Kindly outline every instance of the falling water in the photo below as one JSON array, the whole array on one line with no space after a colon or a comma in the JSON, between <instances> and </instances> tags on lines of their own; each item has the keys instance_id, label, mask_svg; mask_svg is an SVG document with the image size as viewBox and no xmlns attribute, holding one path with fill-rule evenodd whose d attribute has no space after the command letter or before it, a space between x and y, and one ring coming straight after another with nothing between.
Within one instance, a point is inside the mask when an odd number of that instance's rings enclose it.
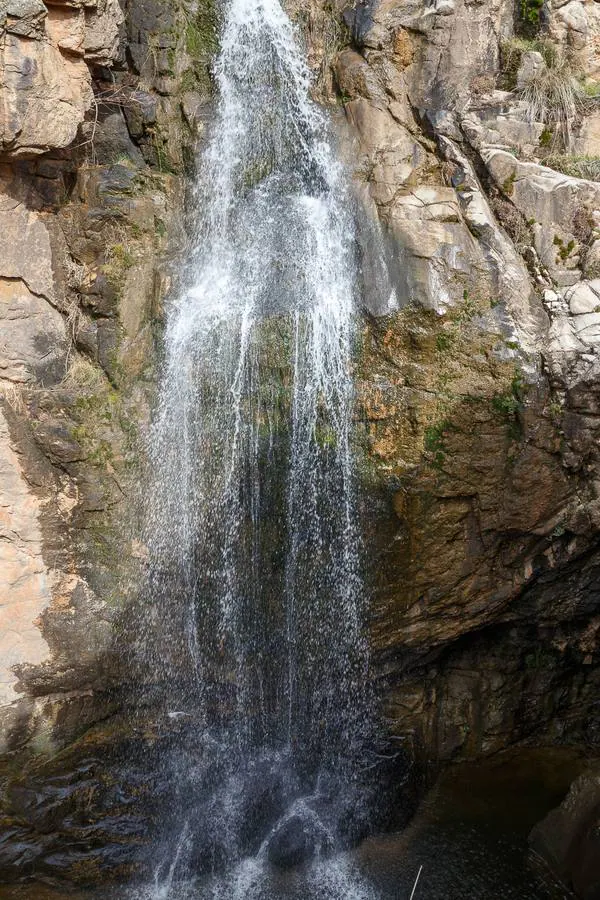
<instances>
[{"instance_id":1,"label":"falling water","mask_svg":"<svg viewBox=\"0 0 600 900\"><path fill-rule=\"evenodd\" d=\"M326 117L310 97L310 78L290 22L277 0L228 0L216 73L219 99L214 128L200 163L197 203L199 224L184 292L170 309L166 329L164 374L150 450L153 473L147 540L150 554L150 594L162 639L147 664L161 667L169 716L193 723L194 751L172 755L168 764L181 784L172 823L175 838L156 874L156 897L168 896L174 878L190 875L194 867L255 865L299 825L312 853L323 854L362 832L367 802L359 802L365 749L370 739L367 656L364 634L351 446L353 321L357 280L352 205L331 143ZM237 896L229 886L221 896Z\"/></svg>"}]
</instances>

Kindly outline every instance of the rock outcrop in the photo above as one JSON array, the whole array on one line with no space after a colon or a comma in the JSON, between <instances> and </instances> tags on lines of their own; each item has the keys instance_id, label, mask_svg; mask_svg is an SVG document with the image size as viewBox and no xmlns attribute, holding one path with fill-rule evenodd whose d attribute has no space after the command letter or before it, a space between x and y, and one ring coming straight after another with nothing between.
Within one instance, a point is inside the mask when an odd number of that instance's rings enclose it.
<instances>
[{"instance_id":1,"label":"rock outcrop","mask_svg":"<svg viewBox=\"0 0 600 900\"><path fill-rule=\"evenodd\" d=\"M84 0L46 4L39 0L4 0L0 6L0 70L2 74L2 97L0 103L0 151L8 152L15 157L44 153L72 145L88 111L95 101L89 64L111 65L116 58L123 16L118 0Z\"/></svg>"},{"instance_id":2,"label":"rock outcrop","mask_svg":"<svg viewBox=\"0 0 600 900\"><path fill-rule=\"evenodd\" d=\"M584 900L592 900L600 894L600 770L596 767L578 777L571 786L566 798L560 806L550 812L546 818L535 826L530 835L530 843L534 850L539 853Z\"/></svg>"}]
</instances>

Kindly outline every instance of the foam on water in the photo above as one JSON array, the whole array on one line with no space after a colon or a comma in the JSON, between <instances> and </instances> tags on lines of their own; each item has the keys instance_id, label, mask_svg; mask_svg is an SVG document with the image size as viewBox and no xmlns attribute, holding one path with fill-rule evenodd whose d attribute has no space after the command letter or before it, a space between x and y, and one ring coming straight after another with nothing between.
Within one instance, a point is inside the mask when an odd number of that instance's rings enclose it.
<instances>
[{"instance_id":1,"label":"foam on water","mask_svg":"<svg viewBox=\"0 0 600 900\"><path fill-rule=\"evenodd\" d=\"M341 854L332 858L316 861L296 872L277 875L261 857L245 858L225 873L202 880L192 879L175 883L167 882L138 890L131 900L378 900L380 895L368 882L348 855Z\"/></svg>"}]
</instances>

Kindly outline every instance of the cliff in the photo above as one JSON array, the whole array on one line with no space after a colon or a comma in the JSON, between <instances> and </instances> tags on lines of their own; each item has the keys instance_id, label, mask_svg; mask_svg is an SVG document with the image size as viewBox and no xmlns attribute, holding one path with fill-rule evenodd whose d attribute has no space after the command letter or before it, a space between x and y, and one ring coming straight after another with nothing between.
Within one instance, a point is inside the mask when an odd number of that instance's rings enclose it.
<instances>
[{"instance_id":1,"label":"cliff","mask_svg":"<svg viewBox=\"0 0 600 900\"><path fill-rule=\"evenodd\" d=\"M361 512L370 595L373 660L391 733L417 768L491 753L522 742L584 744L596 752L599 738L600 418L600 8L593 0L539 3L507 0L377 0L356 4L294 1L287 4L306 40L318 97L329 106L356 189L366 300L356 364L356 451L361 477ZM144 836L143 823L124 846L98 814L72 822L90 788L88 763L109 758L109 748L128 742L155 752L164 737L126 724L126 665L120 626L145 548L134 538L144 437L154 394L164 298L173 287L186 237L186 189L194 170L194 151L210 118L210 63L218 43L213 5L184 0L69 0L0 0L0 386L3 413L0 422L0 711L5 759L5 821L11 828L0 862L18 876L37 870L94 882L105 867L125 872ZM376 290L370 222L380 222L395 297ZM122 816L114 785L93 783L95 808Z\"/></svg>"}]
</instances>

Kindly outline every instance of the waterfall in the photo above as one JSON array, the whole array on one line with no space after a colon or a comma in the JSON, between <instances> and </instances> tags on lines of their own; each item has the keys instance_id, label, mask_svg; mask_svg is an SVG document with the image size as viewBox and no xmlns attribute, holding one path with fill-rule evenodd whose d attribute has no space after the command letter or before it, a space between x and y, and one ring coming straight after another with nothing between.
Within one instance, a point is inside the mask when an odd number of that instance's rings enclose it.
<instances>
[{"instance_id":1,"label":"waterfall","mask_svg":"<svg viewBox=\"0 0 600 900\"><path fill-rule=\"evenodd\" d=\"M227 0L217 68L218 106L208 144L199 162L198 226L184 279L187 285L168 311L162 384L150 442L152 477L146 539L150 557L149 607L162 629L160 641L145 657L149 667L161 667L169 715L186 726L186 745L168 759L180 786L177 801L181 837L164 865L170 884L177 866L227 865L243 858L256 859L289 842L294 822L309 852L325 853L361 831L367 803L359 802L365 749L371 736L368 673L351 443L353 407L352 360L358 277L351 198L333 148L326 116L310 97L310 78L291 23L277 0Z\"/></svg>"}]
</instances>

